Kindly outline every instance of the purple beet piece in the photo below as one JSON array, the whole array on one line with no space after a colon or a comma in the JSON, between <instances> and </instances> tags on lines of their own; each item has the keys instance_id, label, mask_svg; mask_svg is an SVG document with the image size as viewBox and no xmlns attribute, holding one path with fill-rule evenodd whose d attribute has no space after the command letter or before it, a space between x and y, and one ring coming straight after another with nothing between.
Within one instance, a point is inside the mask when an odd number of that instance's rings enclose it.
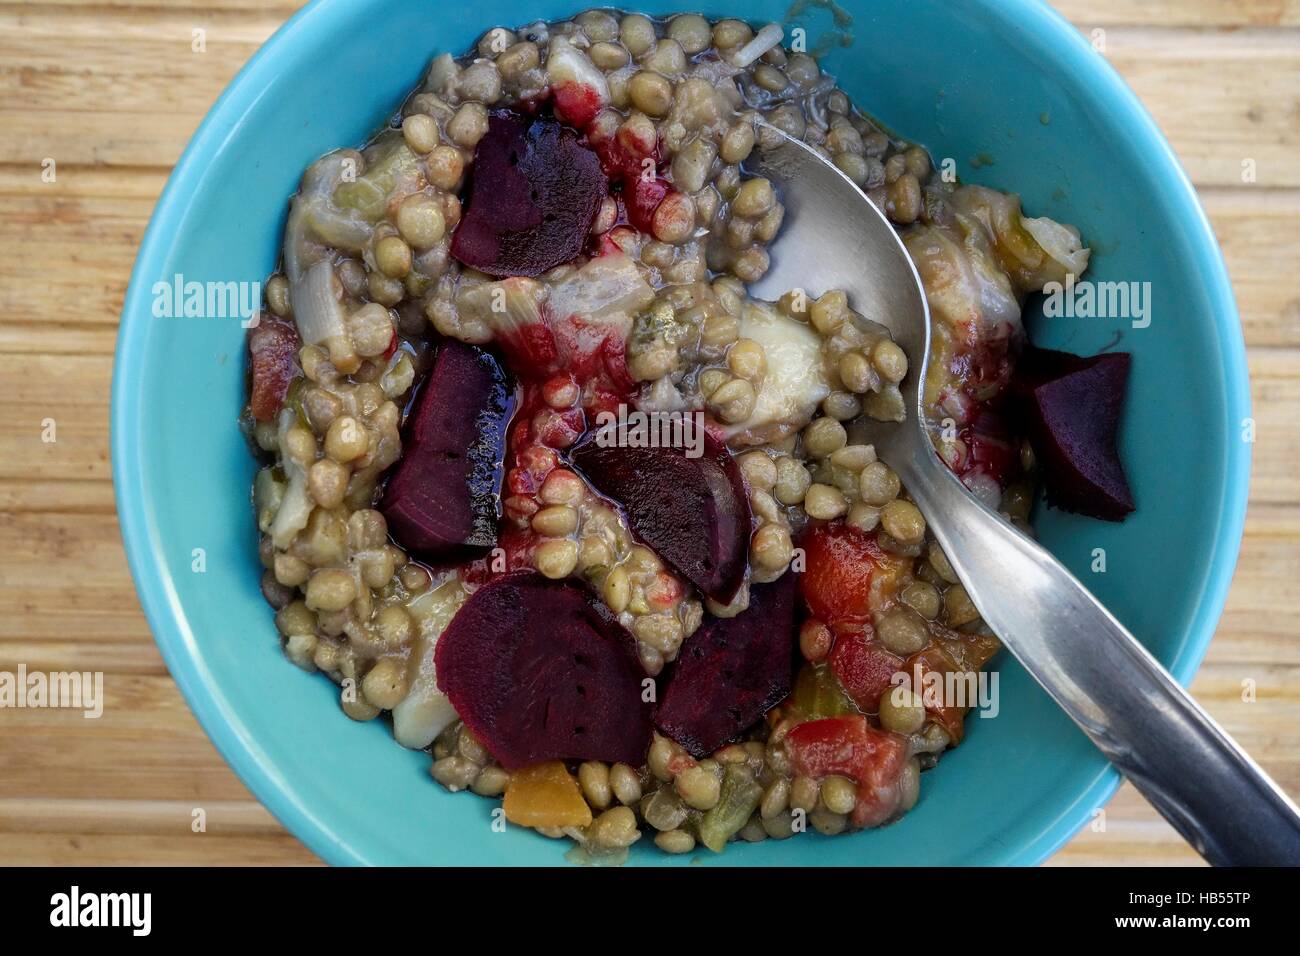
<instances>
[{"instance_id":1,"label":"purple beet piece","mask_svg":"<svg viewBox=\"0 0 1300 956\"><path fill-rule=\"evenodd\" d=\"M458 715L501 764L510 770L549 760L597 760L642 765L651 740L651 705L642 702L642 682L645 678L632 635L619 624L607 607L580 586L526 571L510 573L484 584L461 607L437 642L435 654L437 684L447 694Z\"/></svg>"},{"instance_id":2,"label":"purple beet piece","mask_svg":"<svg viewBox=\"0 0 1300 956\"><path fill-rule=\"evenodd\" d=\"M493 276L534 276L575 258L583 248L593 220L609 188L597 155L581 144L573 131L548 118L528 119L502 110L490 116L488 131L475 148L466 213L453 234L451 253L460 262Z\"/></svg>"},{"instance_id":3,"label":"purple beet piece","mask_svg":"<svg viewBox=\"0 0 1300 956\"><path fill-rule=\"evenodd\" d=\"M660 731L682 745L693 757L701 758L734 740L791 692L795 641L795 575L789 572L772 584L751 586L749 608L732 618L711 618L686 640L670 677L655 720Z\"/></svg>"},{"instance_id":4,"label":"purple beet piece","mask_svg":"<svg viewBox=\"0 0 1300 956\"><path fill-rule=\"evenodd\" d=\"M396 541L409 552L432 561L459 558L474 550L495 546L505 429L514 406L513 387L493 355L481 349L448 339L440 346L433 369L405 426L403 455L388 481L380 508Z\"/></svg>"},{"instance_id":5,"label":"purple beet piece","mask_svg":"<svg viewBox=\"0 0 1300 956\"><path fill-rule=\"evenodd\" d=\"M1027 345L1017 358L1010 386L1012 394L1027 398L1036 386L1087 367L1095 359L1066 352Z\"/></svg>"},{"instance_id":6,"label":"purple beet piece","mask_svg":"<svg viewBox=\"0 0 1300 956\"><path fill-rule=\"evenodd\" d=\"M706 435L702 456L691 458L685 449L676 447L638 448L615 444L603 445L600 430L573 450L571 459L595 489L623 507L633 533L702 592L722 604L730 603L745 579L752 515L743 479L738 466L723 444Z\"/></svg>"},{"instance_id":7,"label":"purple beet piece","mask_svg":"<svg viewBox=\"0 0 1300 956\"><path fill-rule=\"evenodd\" d=\"M1129 353L1107 353L1085 358L1044 350L1032 350L1031 361L1015 391L1020 397L1026 432L1042 468L1047 501L1055 507L1109 521L1120 521L1134 510L1134 501L1116 448L1118 423L1126 393L1131 360Z\"/></svg>"}]
</instances>

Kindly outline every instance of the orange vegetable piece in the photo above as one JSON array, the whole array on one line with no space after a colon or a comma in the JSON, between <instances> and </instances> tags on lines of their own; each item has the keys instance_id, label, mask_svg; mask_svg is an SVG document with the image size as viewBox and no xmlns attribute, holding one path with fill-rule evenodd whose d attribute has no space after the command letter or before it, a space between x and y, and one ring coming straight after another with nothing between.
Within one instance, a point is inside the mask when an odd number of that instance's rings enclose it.
<instances>
[{"instance_id":1,"label":"orange vegetable piece","mask_svg":"<svg viewBox=\"0 0 1300 956\"><path fill-rule=\"evenodd\" d=\"M525 768L513 773L505 792L503 805L505 816L510 822L527 827L586 827L593 819L590 808L582 796L577 782L561 761L550 761Z\"/></svg>"}]
</instances>

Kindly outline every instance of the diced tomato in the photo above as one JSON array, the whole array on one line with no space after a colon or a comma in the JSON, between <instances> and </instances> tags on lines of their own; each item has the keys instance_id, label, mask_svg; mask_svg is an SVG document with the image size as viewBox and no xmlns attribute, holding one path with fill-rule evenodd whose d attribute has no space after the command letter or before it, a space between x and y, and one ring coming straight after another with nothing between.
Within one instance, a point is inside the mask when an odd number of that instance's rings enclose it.
<instances>
[{"instance_id":1,"label":"diced tomato","mask_svg":"<svg viewBox=\"0 0 1300 956\"><path fill-rule=\"evenodd\" d=\"M907 741L900 735L873 727L863 715L850 715L809 721L796 725L787 733L787 751L796 772L820 779L830 775L848 776L859 783L880 783L898 774L905 759Z\"/></svg>"},{"instance_id":2,"label":"diced tomato","mask_svg":"<svg viewBox=\"0 0 1300 956\"><path fill-rule=\"evenodd\" d=\"M602 348L603 361L606 372L614 389L625 394L631 394L636 388L638 384L631 376L627 369L625 344L616 337L610 336L605 341Z\"/></svg>"},{"instance_id":3,"label":"diced tomato","mask_svg":"<svg viewBox=\"0 0 1300 956\"><path fill-rule=\"evenodd\" d=\"M877 826L887 821L897 810L901 801L900 779L907 760L907 741L902 735L874 728L863 715L826 718L802 723L791 729L786 738L786 751L794 771L819 779L832 775L848 776L858 784L858 800L852 815L853 825L860 827Z\"/></svg>"},{"instance_id":4,"label":"diced tomato","mask_svg":"<svg viewBox=\"0 0 1300 956\"><path fill-rule=\"evenodd\" d=\"M874 637L874 629L866 623L858 625L841 625L835 629L835 641L829 657L830 666L843 688L859 709L867 713L877 713L882 693L888 690L893 675L903 668L903 660L886 650Z\"/></svg>"},{"instance_id":5,"label":"diced tomato","mask_svg":"<svg viewBox=\"0 0 1300 956\"><path fill-rule=\"evenodd\" d=\"M558 344L551 328L546 322L534 322L498 337L498 342L511 370L521 377L536 378L549 376L561 366Z\"/></svg>"},{"instance_id":6,"label":"diced tomato","mask_svg":"<svg viewBox=\"0 0 1300 956\"><path fill-rule=\"evenodd\" d=\"M933 644L908 659L905 665L906 671L912 677L913 689L921 695L931 718L947 732L953 745L959 744L964 734L964 718L967 708L956 706L946 699L944 679L946 674L959 672L961 668L941 646ZM934 674L937 683L931 685L927 678L928 674Z\"/></svg>"},{"instance_id":7,"label":"diced tomato","mask_svg":"<svg viewBox=\"0 0 1300 956\"><path fill-rule=\"evenodd\" d=\"M658 175L662 151L659 142L641 142L633 140L622 128L618 134L593 145L611 185L620 192L620 205L627 222L643 233L650 233L654 214L660 203L674 188L669 181Z\"/></svg>"},{"instance_id":8,"label":"diced tomato","mask_svg":"<svg viewBox=\"0 0 1300 956\"><path fill-rule=\"evenodd\" d=\"M894 594L910 563L908 559L887 553L879 546L875 533L866 533L840 523L814 526L802 542L806 557L806 569L800 580L800 589L811 613L832 626L845 622L861 623L870 620L873 611L882 610Z\"/></svg>"},{"instance_id":9,"label":"diced tomato","mask_svg":"<svg viewBox=\"0 0 1300 956\"><path fill-rule=\"evenodd\" d=\"M672 190L672 185L666 180L658 177L638 176L631 182L630 189L625 189L625 203L629 222L643 233L651 233L654 215L660 204Z\"/></svg>"},{"instance_id":10,"label":"diced tomato","mask_svg":"<svg viewBox=\"0 0 1300 956\"><path fill-rule=\"evenodd\" d=\"M930 717L947 731L953 745L960 743L964 735L964 719L973 701L967 700L959 707L958 701L945 699L946 689L945 675L978 673L1000 648L997 638L986 635L966 635L949 631L947 636L936 637L931 645L909 658L903 667L911 677L915 690L921 693ZM926 675L933 673L940 683L934 684L935 690L931 691L926 688ZM942 687L945 693L937 693Z\"/></svg>"},{"instance_id":11,"label":"diced tomato","mask_svg":"<svg viewBox=\"0 0 1300 956\"><path fill-rule=\"evenodd\" d=\"M987 634L968 634L939 627L939 632L934 639L963 670L980 671L1002 647L1001 643L995 636Z\"/></svg>"},{"instance_id":12,"label":"diced tomato","mask_svg":"<svg viewBox=\"0 0 1300 956\"><path fill-rule=\"evenodd\" d=\"M660 160L658 143L650 144L634 143L626 135L608 138L593 144L604 171L612 183L620 184L625 188L632 179L645 178L648 169L657 168ZM647 159L653 162L647 163Z\"/></svg>"},{"instance_id":13,"label":"diced tomato","mask_svg":"<svg viewBox=\"0 0 1300 956\"><path fill-rule=\"evenodd\" d=\"M877 785L864 784L859 786L856 802L851 817L854 826L860 828L869 828L883 825L896 815L902 800L902 793L898 778L894 778L891 782Z\"/></svg>"},{"instance_id":14,"label":"diced tomato","mask_svg":"<svg viewBox=\"0 0 1300 956\"><path fill-rule=\"evenodd\" d=\"M578 130L583 130L589 125L602 107L601 96L592 86L569 81L554 88L554 111L557 118Z\"/></svg>"},{"instance_id":15,"label":"diced tomato","mask_svg":"<svg viewBox=\"0 0 1300 956\"><path fill-rule=\"evenodd\" d=\"M249 330L248 339L252 379L250 401L251 412L257 421L272 421L281 409L291 384L300 373L298 358L301 341L293 321L262 311L256 325Z\"/></svg>"}]
</instances>

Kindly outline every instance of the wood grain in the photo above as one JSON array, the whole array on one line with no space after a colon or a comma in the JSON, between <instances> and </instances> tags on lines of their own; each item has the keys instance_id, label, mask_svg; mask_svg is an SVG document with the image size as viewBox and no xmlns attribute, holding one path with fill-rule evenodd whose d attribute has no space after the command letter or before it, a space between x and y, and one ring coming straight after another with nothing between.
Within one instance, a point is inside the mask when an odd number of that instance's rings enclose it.
<instances>
[{"instance_id":1,"label":"wood grain","mask_svg":"<svg viewBox=\"0 0 1300 956\"><path fill-rule=\"evenodd\" d=\"M248 793L200 731L163 666L134 597L115 519L108 448L107 407L117 320L135 251L167 173L210 104L241 65L299 4L258 0L48 0L0 6L0 368L0 668L102 670L109 706L98 722L64 711L0 711L0 863L304 864L314 860ZM1258 434L1246 534L1227 609L1193 689L1202 702L1292 794L1300 793L1300 578L1300 286L1300 58L1300 0L1058 0L1056 5L1088 38L1104 37L1104 54L1134 87L1172 141L1207 209L1233 277L1247 343ZM1129 785L1105 808L1104 827L1086 828L1053 861L1055 865L1197 863L1197 858ZM41 162L49 156L59 163L56 183L41 181ZM45 419L57 421L58 442L40 441ZM1256 183L1242 182L1242 161L1255 160ZM192 50L193 30L203 29L206 53ZM193 832L195 809L205 811L206 831ZM1243 681L1255 682L1255 700L1242 700Z\"/></svg>"}]
</instances>

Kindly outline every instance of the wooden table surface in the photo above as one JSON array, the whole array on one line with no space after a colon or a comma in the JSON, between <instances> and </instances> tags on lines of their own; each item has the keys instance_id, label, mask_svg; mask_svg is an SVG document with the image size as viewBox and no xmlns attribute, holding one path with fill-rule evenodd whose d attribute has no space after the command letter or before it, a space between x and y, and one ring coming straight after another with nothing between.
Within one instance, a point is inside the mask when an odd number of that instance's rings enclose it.
<instances>
[{"instance_id":1,"label":"wooden table surface","mask_svg":"<svg viewBox=\"0 0 1300 956\"><path fill-rule=\"evenodd\" d=\"M11 864L309 864L316 860L257 803L219 757L189 712L151 640L126 568L113 504L108 437L108 405L115 331L135 251L170 167L213 100L240 66L298 4L281 0L49 0L0 6L0 669L104 671L107 705L98 722L61 710L0 710L0 862ZM1300 794L1300 417L1300 0L1059 0L1057 7L1088 35L1104 30L1105 54L1141 97L1173 143L1212 218L1235 285L1247 343L1258 434L1245 541L1225 615L1192 690L1208 709L1294 797ZM1127 783L1106 810L1103 829L1086 828L1053 860L1058 864L1195 863L1198 859ZM206 833L190 832L195 807L207 811ZM57 442L40 440L45 419L57 422ZM205 30L206 53L191 52L194 29ZM42 163L57 161L56 182L42 182ZM1244 680L1255 681L1256 701L1241 699ZM1243 183L1244 160L1254 160L1255 182Z\"/></svg>"}]
</instances>

